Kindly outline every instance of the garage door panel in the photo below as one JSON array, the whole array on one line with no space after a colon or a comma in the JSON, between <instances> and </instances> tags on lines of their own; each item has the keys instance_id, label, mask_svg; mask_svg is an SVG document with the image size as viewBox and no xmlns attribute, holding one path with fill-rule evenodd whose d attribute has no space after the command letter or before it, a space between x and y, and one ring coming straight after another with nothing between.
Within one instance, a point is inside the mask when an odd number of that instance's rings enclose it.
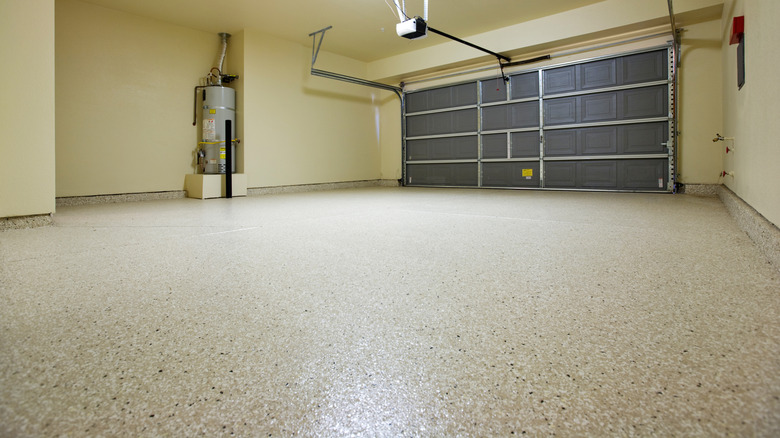
<instances>
[{"instance_id":1,"label":"garage door panel","mask_svg":"<svg viewBox=\"0 0 780 438\"><path fill-rule=\"evenodd\" d=\"M407 134L409 137L456 133L477 131L477 111L476 108L445 112L408 116L407 119Z\"/></svg>"},{"instance_id":2,"label":"garage door panel","mask_svg":"<svg viewBox=\"0 0 780 438\"><path fill-rule=\"evenodd\" d=\"M586 161L577 163L578 188L605 189L617 189L617 163L614 161Z\"/></svg>"},{"instance_id":3,"label":"garage door panel","mask_svg":"<svg viewBox=\"0 0 780 438\"><path fill-rule=\"evenodd\" d=\"M408 93L405 97L405 101L406 111L411 113L414 112L424 111L427 110L427 91L419 91L421 92Z\"/></svg>"},{"instance_id":4,"label":"garage door panel","mask_svg":"<svg viewBox=\"0 0 780 438\"><path fill-rule=\"evenodd\" d=\"M539 125L539 119L538 102L524 102L505 105L490 106L482 109L482 129L485 131L534 127Z\"/></svg>"},{"instance_id":5,"label":"garage door panel","mask_svg":"<svg viewBox=\"0 0 780 438\"><path fill-rule=\"evenodd\" d=\"M451 102L451 106L462 106L473 105L477 104L478 100L478 96L476 84L467 83L459 86L454 87L454 90Z\"/></svg>"},{"instance_id":6,"label":"garage door panel","mask_svg":"<svg viewBox=\"0 0 780 438\"><path fill-rule=\"evenodd\" d=\"M582 128L575 128L556 130L545 133L545 156L558 156L619 155L662 154L669 153L666 145L668 134L668 122L656 122L654 123L647 123L611 126Z\"/></svg>"},{"instance_id":7,"label":"garage door panel","mask_svg":"<svg viewBox=\"0 0 780 438\"><path fill-rule=\"evenodd\" d=\"M427 120L422 116L407 116L405 121L406 123L406 132L408 136L415 136L426 135L423 133L427 131Z\"/></svg>"},{"instance_id":8,"label":"garage door panel","mask_svg":"<svg viewBox=\"0 0 780 438\"><path fill-rule=\"evenodd\" d=\"M508 114L506 105L502 105L498 106L493 106L482 109L482 130L493 130L506 129L508 125Z\"/></svg>"},{"instance_id":9,"label":"garage door panel","mask_svg":"<svg viewBox=\"0 0 780 438\"><path fill-rule=\"evenodd\" d=\"M511 158L522 158L539 157L540 145L540 136L539 131L534 131L530 132L519 132L510 134L511 154Z\"/></svg>"},{"instance_id":10,"label":"garage door panel","mask_svg":"<svg viewBox=\"0 0 780 438\"><path fill-rule=\"evenodd\" d=\"M411 161L418 160L440 160L463 159L476 159L478 156L478 151L477 136L466 136L462 137L452 137L425 139L411 140L407 140L407 160Z\"/></svg>"},{"instance_id":11,"label":"garage door panel","mask_svg":"<svg viewBox=\"0 0 780 438\"><path fill-rule=\"evenodd\" d=\"M539 86L538 73L535 72L531 73L527 73L518 75L510 76L511 99L517 99L537 97L539 93Z\"/></svg>"},{"instance_id":12,"label":"garage door panel","mask_svg":"<svg viewBox=\"0 0 780 438\"><path fill-rule=\"evenodd\" d=\"M540 121L539 116L539 106L538 102L527 102L523 103L510 104L510 113L509 128L525 128L538 126Z\"/></svg>"},{"instance_id":13,"label":"garage door panel","mask_svg":"<svg viewBox=\"0 0 780 438\"><path fill-rule=\"evenodd\" d=\"M544 177L545 185L546 187L555 188L572 188L577 186L577 162L562 162L551 162L545 163Z\"/></svg>"},{"instance_id":14,"label":"garage door panel","mask_svg":"<svg viewBox=\"0 0 780 438\"><path fill-rule=\"evenodd\" d=\"M478 112L476 108L464 110L454 112L452 120L453 125L451 131L456 133L465 132L475 132L478 128Z\"/></svg>"},{"instance_id":15,"label":"garage door panel","mask_svg":"<svg viewBox=\"0 0 780 438\"><path fill-rule=\"evenodd\" d=\"M665 159L648 159L644 160L627 160L620 162L620 188L627 190L664 190L667 188L668 172L668 161Z\"/></svg>"},{"instance_id":16,"label":"garage door panel","mask_svg":"<svg viewBox=\"0 0 780 438\"><path fill-rule=\"evenodd\" d=\"M667 101L668 95L667 86L663 85L659 86L635 89L622 91L623 99L623 119L642 118L665 117L668 113L668 105Z\"/></svg>"},{"instance_id":17,"label":"garage door panel","mask_svg":"<svg viewBox=\"0 0 780 438\"><path fill-rule=\"evenodd\" d=\"M490 159L503 158L508 158L508 154L507 135L503 133L498 134L482 135L482 157Z\"/></svg>"},{"instance_id":18,"label":"garage door panel","mask_svg":"<svg viewBox=\"0 0 780 438\"><path fill-rule=\"evenodd\" d=\"M569 124L574 124L577 120L577 97L569 97L567 98L561 98L544 101L544 122L545 126L549 126Z\"/></svg>"},{"instance_id":19,"label":"garage door panel","mask_svg":"<svg viewBox=\"0 0 780 438\"><path fill-rule=\"evenodd\" d=\"M427 111L460 106L475 105L477 102L477 88L475 83L468 83L458 85L433 89L410 93L406 97L407 112L414 112Z\"/></svg>"},{"instance_id":20,"label":"garage door panel","mask_svg":"<svg viewBox=\"0 0 780 438\"><path fill-rule=\"evenodd\" d=\"M580 78L578 90L582 90L612 87L618 85L617 70L617 59L608 59L606 60L591 62L580 66Z\"/></svg>"},{"instance_id":21,"label":"garage door panel","mask_svg":"<svg viewBox=\"0 0 780 438\"><path fill-rule=\"evenodd\" d=\"M483 163L482 174L482 185L486 187L540 187L539 170L540 166L539 162L520 162L498 163L490 162L492 163Z\"/></svg>"},{"instance_id":22,"label":"garage door panel","mask_svg":"<svg viewBox=\"0 0 780 438\"><path fill-rule=\"evenodd\" d=\"M407 181L409 184L426 186L477 186L478 182L478 167L477 163L450 163L446 164L407 164Z\"/></svg>"},{"instance_id":23,"label":"garage door panel","mask_svg":"<svg viewBox=\"0 0 780 438\"><path fill-rule=\"evenodd\" d=\"M664 159L631 159L627 160L569 161L558 161L545 163L544 187L559 188L591 189L606 190L629 190L658 191L667 189L668 173L668 161Z\"/></svg>"},{"instance_id":24,"label":"garage door panel","mask_svg":"<svg viewBox=\"0 0 780 438\"><path fill-rule=\"evenodd\" d=\"M546 126L551 126L584 123L606 122L642 118L651 118L666 117L668 113L668 98L666 86L659 86L592 94L544 100L545 109L544 114Z\"/></svg>"},{"instance_id":25,"label":"garage door panel","mask_svg":"<svg viewBox=\"0 0 780 438\"><path fill-rule=\"evenodd\" d=\"M452 106L456 106L455 101L459 93L457 92L460 87L455 87L451 88L444 88L431 90L428 97L428 109L438 109Z\"/></svg>"},{"instance_id":26,"label":"garage door panel","mask_svg":"<svg viewBox=\"0 0 780 438\"><path fill-rule=\"evenodd\" d=\"M412 106L426 111L406 115L407 141L405 161L411 185L436 185L498 187L530 187L591 190L670 191L674 169L674 142L672 126L670 52L667 47L548 67L509 75L508 81L493 77L476 80L463 84L416 92L425 98L414 97ZM478 101L471 108L441 107L474 101Z\"/></svg>"},{"instance_id":27,"label":"garage door panel","mask_svg":"<svg viewBox=\"0 0 780 438\"><path fill-rule=\"evenodd\" d=\"M601 121L611 121L616 120L618 116L617 97L617 93L602 93L598 94L582 96L578 98L580 111L580 116L577 121L581 123L589 123Z\"/></svg>"},{"instance_id":28,"label":"garage door panel","mask_svg":"<svg viewBox=\"0 0 780 438\"><path fill-rule=\"evenodd\" d=\"M625 125L620 127L620 153L629 154L658 153L668 153L668 149L665 144L668 138L668 122L658 122L645 124Z\"/></svg>"},{"instance_id":29,"label":"garage door panel","mask_svg":"<svg viewBox=\"0 0 780 438\"><path fill-rule=\"evenodd\" d=\"M507 100L506 82L501 78L497 78L495 79L486 80L480 82L483 103L487 103L503 101Z\"/></svg>"},{"instance_id":30,"label":"garage door panel","mask_svg":"<svg viewBox=\"0 0 780 438\"><path fill-rule=\"evenodd\" d=\"M581 91L665 80L668 78L667 49L608 59L587 62L580 64L555 68L544 71L544 89L545 95L551 95Z\"/></svg>"},{"instance_id":31,"label":"garage door panel","mask_svg":"<svg viewBox=\"0 0 780 438\"><path fill-rule=\"evenodd\" d=\"M576 72L576 66L568 66L544 71L544 89L545 95L565 93L574 91L577 89Z\"/></svg>"},{"instance_id":32,"label":"garage door panel","mask_svg":"<svg viewBox=\"0 0 780 438\"><path fill-rule=\"evenodd\" d=\"M427 123L426 127L428 130L426 134L441 134L453 132L458 132L456 120L459 119L455 113L439 113L437 114L431 114L423 117L427 118Z\"/></svg>"},{"instance_id":33,"label":"garage door panel","mask_svg":"<svg viewBox=\"0 0 780 438\"><path fill-rule=\"evenodd\" d=\"M547 132L544 141L544 151L546 156L554 156L577 155L577 130L573 129L568 129L566 130L559 130Z\"/></svg>"},{"instance_id":34,"label":"garage door panel","mask_svg":"<svg viewBox=\"0 0 780 438\"><path fill-rule=\"evenodd\" d=\"M580 130L580 137L581 143L580 155L594 155L617 154L617 127L613 126L608 127L586 128Z\"/></svg>"},{"instance_id":35,"label":"garage door panel","mask_svg":"<svg viewBox=\"0 0 780 438\"><path fill-rule=\"evenodd\" d=\"M667 79L668 74L667 59L667 54L666 50L630 55L621 58L622 64L622 84L631 84L663 80Z\"/></svg>"}]
</instances>

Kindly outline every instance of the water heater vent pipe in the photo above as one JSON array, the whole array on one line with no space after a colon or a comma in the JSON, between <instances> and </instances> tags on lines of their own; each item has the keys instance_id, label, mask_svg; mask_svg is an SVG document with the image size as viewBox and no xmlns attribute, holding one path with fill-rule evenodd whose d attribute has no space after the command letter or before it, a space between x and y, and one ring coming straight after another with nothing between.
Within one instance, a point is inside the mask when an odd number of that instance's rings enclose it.
<instances>
[{"instance_id":1,"label":"water heater vent pipe","mask_svg":"<svg viewBox=\"0 0 780 438\"><path fill-rule=\"evenodd\" d=\"M222 39L222 43L221 46L219 59L217 68L218 70L217 85L222 85L222 79L223 65L226 54L227 44L228 37L232 36L228 33L223 32L218 34Z\"/></svg>"}]
</instances>

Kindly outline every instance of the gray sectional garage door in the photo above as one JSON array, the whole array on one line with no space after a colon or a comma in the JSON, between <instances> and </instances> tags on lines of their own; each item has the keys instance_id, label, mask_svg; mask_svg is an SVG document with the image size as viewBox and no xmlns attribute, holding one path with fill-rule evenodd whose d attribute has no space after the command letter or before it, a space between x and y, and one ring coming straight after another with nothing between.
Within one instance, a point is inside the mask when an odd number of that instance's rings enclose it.
<instances>
[{"instance_id":1,"label":"gray sectional garage door","mask_svg":"<svg viewBox=\"0 0 780 438\"><path fill-rule=\"evenodd\" d=\"M404 184L412 186L562 189L628 191L672 191L674 170L674 144L672 110L673 88L669 47L665 47L511 74L507 82L494 78L406 93L404 172Z\"/></svg>"}]
</instances>

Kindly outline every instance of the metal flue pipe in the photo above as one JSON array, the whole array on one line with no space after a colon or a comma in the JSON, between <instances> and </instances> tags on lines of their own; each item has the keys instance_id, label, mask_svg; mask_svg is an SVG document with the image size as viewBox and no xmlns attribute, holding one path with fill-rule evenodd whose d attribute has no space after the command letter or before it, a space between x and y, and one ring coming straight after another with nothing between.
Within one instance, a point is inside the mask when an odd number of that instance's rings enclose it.
<instances>
[{"instance_id":1,"label":"metal flue pipe","mask_svg":"<svg viewBox=\"0 0 780 438\"><path fill-rule=\"evenodd\" d=\"M219 59L217 67L218 70L217 85L222 85L222 80L221 76L223 71L223 65L226 54L227 44L228 37L232 36L228 33L223 32L218 34L222 39L221 47L220 52Z\"/></svg>"}]
</instances>

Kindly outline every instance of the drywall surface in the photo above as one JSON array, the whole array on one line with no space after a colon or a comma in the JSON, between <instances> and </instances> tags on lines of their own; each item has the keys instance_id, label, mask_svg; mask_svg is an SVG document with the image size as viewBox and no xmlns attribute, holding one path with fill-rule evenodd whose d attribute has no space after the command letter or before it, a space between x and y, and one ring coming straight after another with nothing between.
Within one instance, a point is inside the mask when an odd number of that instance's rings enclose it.
<instances>
[{"instance_id":1,"label":"drywall surface","mask_svg":"<svg viewBox=\"0 0 780 438\"><path fill-rule=\"evenodd\" d=\"M57 0L56 8L56 196L73 196L182 190L185 174L194 172L194 153L198 139L196 128L192 126L193 88L214 63L220 43L219 36L72 0Z\"/></svg>"},{"instance_id":2,"label":"drywall surface","mask_svg":"<svg viewBox=\"0 0 780 438\"><path fill-rule=\"evenodd\" d=\"M249 187L260 187L379 179L380 167L379 114L377 108L378 91L365 87L310 75L311 48L247 28L243 32L243 106L242 110L244 167ZM317 68L358 77L366 77L366 63L322 51L317 58Z\"/></svg>"},{"instance_id":3,"label":"drywall surface","mask_svg":"<svg viewBox=\"0 0 780 438\"><path fill-rule=\"evenodd\" d=\"M382 92L380 100L380 129L381 151L381 179L386 180L400 180L402 177L402 161L401 124L402 117L399 98L393 93L389 92Z\"/></svg>"},{"instance_id":4,"label":"drywall surface","mask_svg":"<svg viewBox=\"0 0 780 438\"><path fill-rule=\"evenodd\" d=\"M0 93L3 103L0 107L0 117L3 135L0 141L0 153L3 158L0 162L0 218L54 213L55 207L55 111L54 14L55 8L53 0L34 1L0 1L0 37L4 42L0 47L0 57L5 67L5 78L0 83Z\"/></svg>"},{"instance_id":5,"label":"drywall surface","mask_svg":"<svg viewBox=\"0 0 780 438\"><path fill-rule=\"evenodd\" d=\"M780 113L780 84L777 80L777 73L780 68L780 59L777 55L777 49L780 45L780 30L777 26L777 19L780 15L780 3L775 0L729 0L724 7L722 24L723 76L722 92L724 97L724 103L722 135L735 138L733 143L728 142L735 152L724 155L724 170L734 172L734 176L724 177L724 183L736 194L774 224L780 226L780 125L777 118ZM742 89L738 89L736 75L737 45L729 45L732 19L736 16L745 16L746 81Z\"/></svg>"},{"instance_id":6,"label":"drywall surface","mask_svg":"<svg viewBox=\"0 0 780 438\"><path fill-rule=\"evenodd\" d=\"M722 81L721 66L720 19L697 24L686 24L682 33L682 46L679 70L679 85L678 94L680 105L678 116L679 129L678 148L679 181L688 184L717 184L723 161L720 151L721 145L712 143L712 138L719 132L722 116L722 96L719 91Z\"/></svg>"}]
</instances>

